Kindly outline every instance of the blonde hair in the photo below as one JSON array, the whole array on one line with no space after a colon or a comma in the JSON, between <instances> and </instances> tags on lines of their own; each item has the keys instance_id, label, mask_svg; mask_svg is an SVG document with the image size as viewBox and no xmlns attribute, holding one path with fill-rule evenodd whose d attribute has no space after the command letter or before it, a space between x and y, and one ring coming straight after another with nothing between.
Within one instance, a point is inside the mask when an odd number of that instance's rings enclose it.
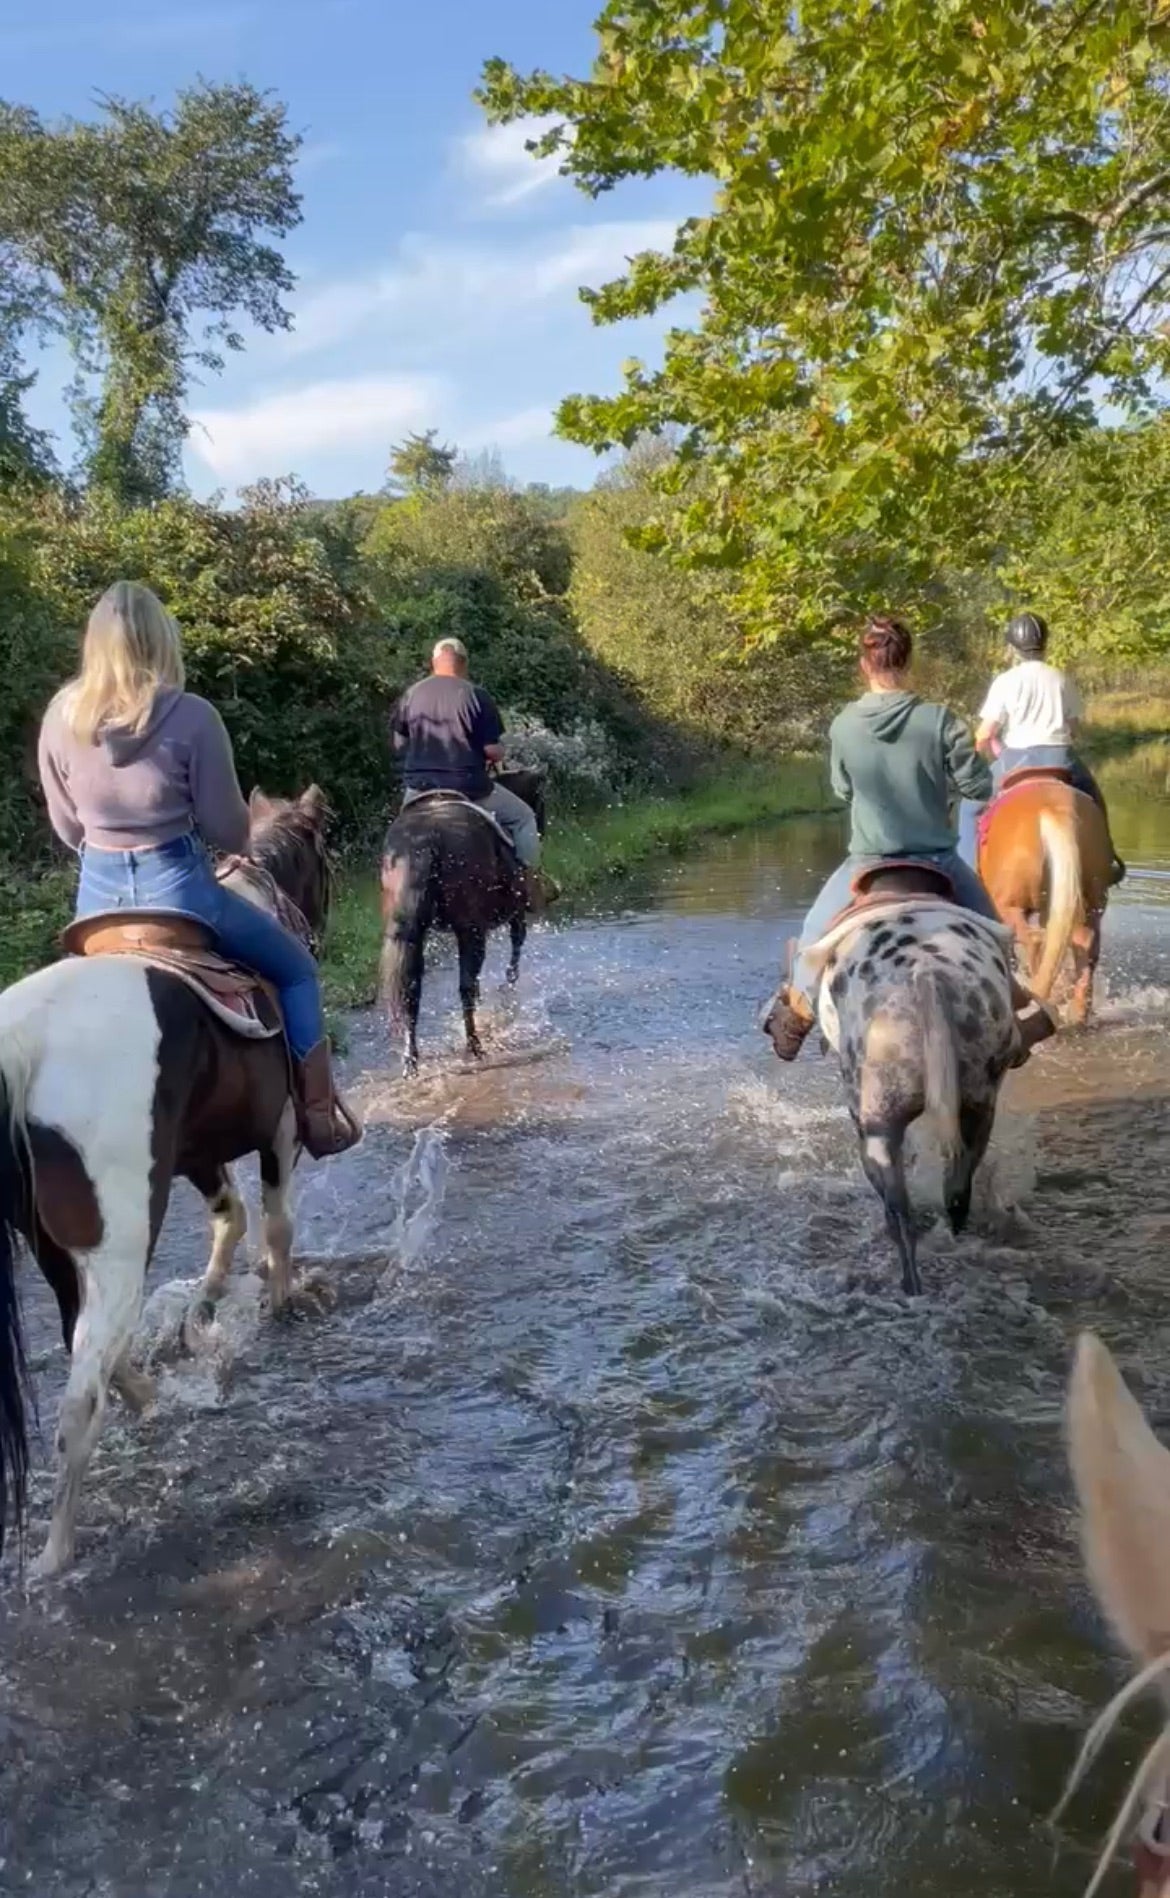
<instances>
[{"instance_id":1,"label":"blonde hair","mask_svg":"<svg viewBox=\"0 0 1170 1898\"><path fill-rule=\"evenodd\" d=\"M104 728L115 727L133 733L144 729L160 688L184 688L185 674L178 626L149 587L134 582L118 581L106 591L91 612L84 637L79 673L60 693L61 714L68 728L83 742L93 742Z\"/></svg>"}]
</instances>

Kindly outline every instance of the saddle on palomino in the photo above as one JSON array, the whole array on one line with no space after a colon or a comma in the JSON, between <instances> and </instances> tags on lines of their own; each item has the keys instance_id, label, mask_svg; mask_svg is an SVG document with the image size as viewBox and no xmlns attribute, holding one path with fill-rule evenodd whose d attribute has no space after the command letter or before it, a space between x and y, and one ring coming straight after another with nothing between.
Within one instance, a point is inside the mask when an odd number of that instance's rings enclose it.
<instances>
[{"instance_id":1,"label":"saddle on palomino","mask_svg":"<svg viewBox=\"0 0 1170 1898\"><path fill-rule=\"evenodd\" d=\"M993 816L997 813L1005 800L1035 781L1050 782L1075 788L1068 768L1055 766L1023 765L1005 776L991 800L979 813L976 824L977 847L983 849Z\"/></svg>"},{"instance_id":2,"label":"saddle on palomino","mask_svg":"<svg viewBox=\"0 0 1170 1898\"><path fill-rule=\"evenodd\" d=\"M61 940L66 954L80 957L127 956L183 981L223 1025L247 1039L268 1039L284 1033L283 1019L273 990L252 972L224 958L214 948L212 931L198 920L179 912L118 910L76 920L64 930Z\"/></svg>"}]
</instances>

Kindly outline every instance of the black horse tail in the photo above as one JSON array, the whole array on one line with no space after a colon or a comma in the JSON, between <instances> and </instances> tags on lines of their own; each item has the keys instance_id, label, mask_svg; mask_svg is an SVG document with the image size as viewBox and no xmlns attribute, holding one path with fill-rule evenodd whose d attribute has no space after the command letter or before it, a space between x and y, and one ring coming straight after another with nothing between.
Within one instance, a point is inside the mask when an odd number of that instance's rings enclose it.
<instances>
[{"instance_id":1,"label":"black horse tail","mask_svg":"<svg viewBox=\"0 0 1170 1898\"><path fill-rule=\"evenodd\" d=\"M4 1543L6 1521L14 1526L19 1540L23 1540L29 1459L26 1411L28 1379L15 1271L27 1182L24 1148L23 1104L0 1071L0 1552Z\"/></svg>"},{"instance_id":2,"label":"black horse tail","mask_svg":"<svg viewBox=\"0 0 1170 1898\"><path fill-rule=\"evenodd\" d=\"M380 966L379 994L395 1025L417 1017L426 933L433 919L433 892L438 878L440 845L436 835L420 831L410 837L402 848L388 848L382 866L383 939Z\"/></svg>"}]
</instances>

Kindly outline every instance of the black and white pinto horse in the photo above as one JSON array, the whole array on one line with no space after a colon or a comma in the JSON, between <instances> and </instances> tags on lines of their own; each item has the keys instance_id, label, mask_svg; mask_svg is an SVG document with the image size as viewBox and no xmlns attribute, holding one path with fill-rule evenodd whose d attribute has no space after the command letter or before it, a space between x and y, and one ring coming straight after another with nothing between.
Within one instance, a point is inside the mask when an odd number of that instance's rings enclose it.
<instances>
[{"instance_id":1,"label":"black and white pinto horse","mask_svg":"<svg viewBox=\"0 0 1170 1898\"><path fill-rule=\"evenodd\" d=\"M865 1175L883 1202L888 1229L901 1257L903 1291L916 1296L922 1289L917 1260L917 1232L907 1187L904 1146L908 1127L927 1115L944 1159L944 1209L953 1233L962 1232L969 1217L974 1176L991 1139L1001 1081L1021 1046L1012 1003L1009 930L931 894L898 895L898 883L909 873L892 871L882 876L879 894L889 897L838 920L809 957L823 969L817 1010L824 1039L838 1056ZM764 1014L765 1033L773 1003Z\"/></svg>"},{"instance_id":2,"label":"black and white pinto horse","mask_svg":"<svg viewBox=\"0 0 1170 1898\"><path fill-rule=\"evenodd\" d=\"M259 1153L263 1193L263 1243L272 1315L300 1306L312 1312L329 1302L328 1287L293 1278L289 1190L297 1149L297 1125L288 1057L281 1036L250 1040L221 1022L182 978L123 953L59 960L0 993L0 1545L8 1501L21 1525L28 1467L27 1386L15 1277L17 1246L24 1241L56 1295L70 1367L56 1431L57 1473L50 1533L35 1572L51 1576L72 1561L80 1486L100 1433L111 1386L134 1411L150 1403L154 1386L130 1361L146 1277L175 1176L186 1176L205 1198L213 1222L213 1246L199 1301L205 1309L219 1300L247 1219L230 1167L247 1153ZM296 801L269 800L254 792L249 855L225 869L225 879L246 898L280 915L282 901L293 906L314 936L325 925L331 885L325 798L315 786Z\"/></svg>"}]
</instances>

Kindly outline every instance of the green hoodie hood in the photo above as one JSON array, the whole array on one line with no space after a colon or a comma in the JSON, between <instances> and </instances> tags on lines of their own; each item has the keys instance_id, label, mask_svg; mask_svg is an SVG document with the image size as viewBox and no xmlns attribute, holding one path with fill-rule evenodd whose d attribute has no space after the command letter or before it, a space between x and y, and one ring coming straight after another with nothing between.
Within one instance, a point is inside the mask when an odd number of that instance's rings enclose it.
<instances>
[{"instance_id":1,"label":"green hoodie hood","mask_svg":"<svg viewBox=\"0 0 1170 1898\"><path fill-rule=\"evenodd\" d=\"M890 743L901 736L913 711L921 702L916 694L909 691L892 692L868 692L853 704L852 711L855 720L860 720L876 739Z\"/></svg>"},{"instance_id":2,"label":"green hoodie hood","mask_svg":"<svg viewBox=\"0 0 1170 1898\"><path fill-rule=\"evenodd\" d=\"M990 771L985 762L975 754L965 725L944 707L923 701L911 691L869 692L843 709L830 730L833 789L851 804L850 855L857 857L937 855L954 850L957 835L950 805L957 795L981 800L991 795Z\"/></svg>"}]
</instances>

